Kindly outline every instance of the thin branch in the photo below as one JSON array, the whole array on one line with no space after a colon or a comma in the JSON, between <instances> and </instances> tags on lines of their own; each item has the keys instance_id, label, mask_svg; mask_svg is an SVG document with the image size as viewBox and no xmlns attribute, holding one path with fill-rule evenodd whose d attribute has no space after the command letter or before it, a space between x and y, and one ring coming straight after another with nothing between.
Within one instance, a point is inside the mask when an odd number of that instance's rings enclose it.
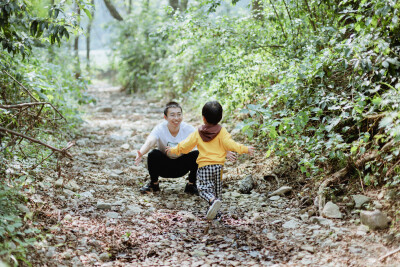
<instances>
[{"instance_id":1,"label":"thin branch","mask_svg":"<svg viewBox=\"0 0 400 267\"><path fill-rule=\"evenodd\" d=\"M51 151L53 152L51 153L44 159L39 163L31 167L31 170L33 170L39 166L40 165L51 156L53 155L55 151Z\"/></svg>"},{"instance_id":2,"label":"thin branch","mask_svg":"<svg viewBox=\"0 0 400 267\"><path fill-rule=\"evenodd\" d=\"M68 147L61 149L56 148L45 143L39 140L29 137L25 135L8 129L1 127L0 126L0 131L6 132L12 135L21 137L26 139L32 142L37 143L44 146L49 148L54 151L61 153L62 155L66 155L71 158L72 158L72 155L66 151L73 145L68 144Z\"/></svg>"},{"instance_id":3,"label":"thin branch","mask_svg":"<svg viewBox=\"0 0 400 267\"><path fill-rule=\"evenodd\" d=\"M317 31L315 23L313 19L312 18L313 13L312 12L308 3L307 0L304 0L305 5L306 4L308 11L310 14L310 15L309 19L312 25L314 32L316 32Z\"/></svg>"},{"instance_id":4,"label":"thin branch","mask_svg":"<svg viewBox=\"0 0 400 267\"><path fill-rule=\"evenodd\" d=\"M39 102L39 100L35 98L29 90L17 80L10 74L7 71L3 70L2 71L17 83L29 94L32 98L38 102Z\"/></svg>"},{"instance_id":5,"label":"thin branch","mask_svg":"<svg viewBox=\"0 0 400 267\"><path fill-rule=\"evenodd\" d=\"M391 174L396 166L400 163L400 159L392 166L391 167L388 171L387 171L385 176L387 177L387 176L391 175Z\"/></svg>"},{"instance_id":6,"label":"thin branch","mask_svg":"<svg viewBox=\"0 0 400 267\"><path fill-rule=\"evenodd\" d=\"M1 70L6 74L12 79L20 85L32 98L38 102L39 102L39 100L35 98L29 90L21 83L17 80L11 75L8 72L4 70ZM64 119L67 123L67 121L63 115L50 103L47 103Z\"/></svg>"},{"instance_id":7,"label":"thin branch","mask_svg":"<svg viewBox=\"0 0 400 267\"><path fill-rule=\"evenodd\" d=\"M291 15L285 0L283 0L283 2L284 4L289 17L291 25L292 25L292 28L294 28Z\"/></svg>"},{"instance_id":8,"label":"thin branch","mask_svg":"<svg viewBox=\"0 0 400 267\"><path fill-rule=\"evenodd\" d=\"M285 31L284 30L282 23L276 10L274 5L271 0L269 0L269 1L273 8L275 14L277 18L282 31L285 38L287 41L287 36Z\"/></svg>"},{"instance_id":9,"label":"thin branch","mask_svg":"<svg viewBox=\"0 0 400 267\"><path fill-rule=\"evenodd\" d=\"M0 108L7 109L18 109L29 106L34 106L38 105L51 104L47 102L36 102L34 103L24 103L12 105L0 105Z\"/></svg>"},{"instance_id":10,"label":"thin branch","mask_svg":"<svg viewBox=\"0 0 400 267\"><path fill-rule=\"evenodd\" d=\"M400 252L400 247L395 250L391 252L390 252L383 256L378 259L380 261L382 261L386 258L396 253Z\"/></svg>"},{"instance_id":11,"label":"thin branch","mask_svg":"<svg viewBox=\"0 0 400 267\"><path fill-rule=\"evenodd\" d=\"M115 7L112 3L111 0L104 0L104 2L112 17L117 20L119 21L123 21L123 18Z\"/></svg>"}]
</instances>

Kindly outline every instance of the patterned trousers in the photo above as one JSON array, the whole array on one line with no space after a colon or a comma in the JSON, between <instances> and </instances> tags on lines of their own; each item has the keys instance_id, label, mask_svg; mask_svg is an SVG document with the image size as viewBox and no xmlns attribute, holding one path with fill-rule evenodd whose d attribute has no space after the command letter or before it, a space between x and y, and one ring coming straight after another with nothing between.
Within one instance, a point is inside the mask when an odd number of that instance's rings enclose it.
<instances>
[{"instance_id":1,"label":"patterned trousers","mask_svg":"<svg viewBox=\"0 0 400 267\"><path fill-rule=\"evenodd\" d=\"M197 174L197 187L199 191L199 195L208 202L214 198L222 199L222 183L223 165L207 165L198 169Z\"/></svg>"}]
</instances>

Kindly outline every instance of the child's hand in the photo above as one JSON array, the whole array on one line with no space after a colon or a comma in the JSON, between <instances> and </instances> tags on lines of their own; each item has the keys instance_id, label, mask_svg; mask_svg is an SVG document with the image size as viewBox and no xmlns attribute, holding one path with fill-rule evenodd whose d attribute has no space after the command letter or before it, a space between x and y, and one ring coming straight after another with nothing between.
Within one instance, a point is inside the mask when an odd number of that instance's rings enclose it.
<instances>
[{"instance_id":1,"label":"child's hand","mask_svg":"<svg viewBox=\"0 0 400 267\"><path fill-rule=\"evenodd\" d=\"M237 154L231 151L227 151L226 158L231 161L234 162L235 162L237 158Z\"/></svg>"},{"instance_id":2,"label":"child's hand","mask_svg":"<svg viewBox=\"0 0 400 267\"><path fill-rule=\"evenodd\" d=\"M169 154L171 150L171 147L167 146L165 150L166 155L170 155Z\"/></svg>"},{"instance_id":3,"label":"child's hand","mask_svg":"<svg viewBox=\"0 0 400 267\"><path fill-rule=\"evenodd\" d=\"M255 150L256 149L252 146L248 146L248 153L249 155L253 155Z\"/></svg>"}]
</instances>

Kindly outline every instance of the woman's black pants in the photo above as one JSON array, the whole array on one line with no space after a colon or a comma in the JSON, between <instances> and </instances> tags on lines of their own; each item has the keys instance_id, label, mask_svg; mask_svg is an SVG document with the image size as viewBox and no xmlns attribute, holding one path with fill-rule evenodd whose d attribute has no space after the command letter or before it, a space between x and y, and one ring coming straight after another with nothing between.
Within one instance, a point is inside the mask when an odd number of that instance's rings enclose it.
<instances>
[{"instance_id":1,"label":"woman's black pants","mask_svg":"<svg viewBox=\"0 0 400 267\"><path fill-rule=\"evenodd\" d=\"M189 172L188 179L190 183L196 184L196 178L198 166L196 162L199 152L196 150L191 152L187 154L184 154L179 157L175 159L172 159L158 149L153 149L148 155L148 169L152 183L158 182L158 177L169 178L176 178L184 176L185 174Z\"/></svg>"}]
</instances>

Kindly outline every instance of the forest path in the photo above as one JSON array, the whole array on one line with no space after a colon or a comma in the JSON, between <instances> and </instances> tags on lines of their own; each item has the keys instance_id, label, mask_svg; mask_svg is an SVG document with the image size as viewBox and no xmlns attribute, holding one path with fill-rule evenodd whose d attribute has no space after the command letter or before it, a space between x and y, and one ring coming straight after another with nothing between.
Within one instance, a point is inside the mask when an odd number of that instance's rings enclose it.
<instances>
[{"instance_id":1,"label":"forest path","mask_svg":"<svg viewBox=\"0 0 400 267\"><path fill-rule=\"evenodd\" d=\"M121 92L117 88L104 85L91 86L91 93L98 101L96 105L87 105L88 116L76 144L71 151L76 159L63 169L64 184L57 180L54 192L43 197L51 198L44 213L48 216L45 221L53 236L45 253L50 266L55 263L59 266L251 266L369 266L395 265L396 257L390 257L387 264L375 261L391 249L385 246L382 232L371 232L346 220L330 220L301 214L300 200L296 196L298 192L291 192L287 195L268 197L268 191L277 189L278 185L268 185L262 174L272 168L272 162L261 157L251 158L242 155L237 162L227 164L224 176L223 203L224 219L209 224L204 217L207 204L197 196L188 195L183 192L186 182L184 178L160 180L161 193L141 195L138 189L148 181L148 173L143 163L138 166L134 166L136 151L143 143L148 134L155 125L163 120L163 103L149 101L143 98ZM238 189L241 179L252 173L258 187L249 194L241 194ZM185 120L195 126L199 123L198 115L184 113Z\"/></svg>"}]
</instances>

